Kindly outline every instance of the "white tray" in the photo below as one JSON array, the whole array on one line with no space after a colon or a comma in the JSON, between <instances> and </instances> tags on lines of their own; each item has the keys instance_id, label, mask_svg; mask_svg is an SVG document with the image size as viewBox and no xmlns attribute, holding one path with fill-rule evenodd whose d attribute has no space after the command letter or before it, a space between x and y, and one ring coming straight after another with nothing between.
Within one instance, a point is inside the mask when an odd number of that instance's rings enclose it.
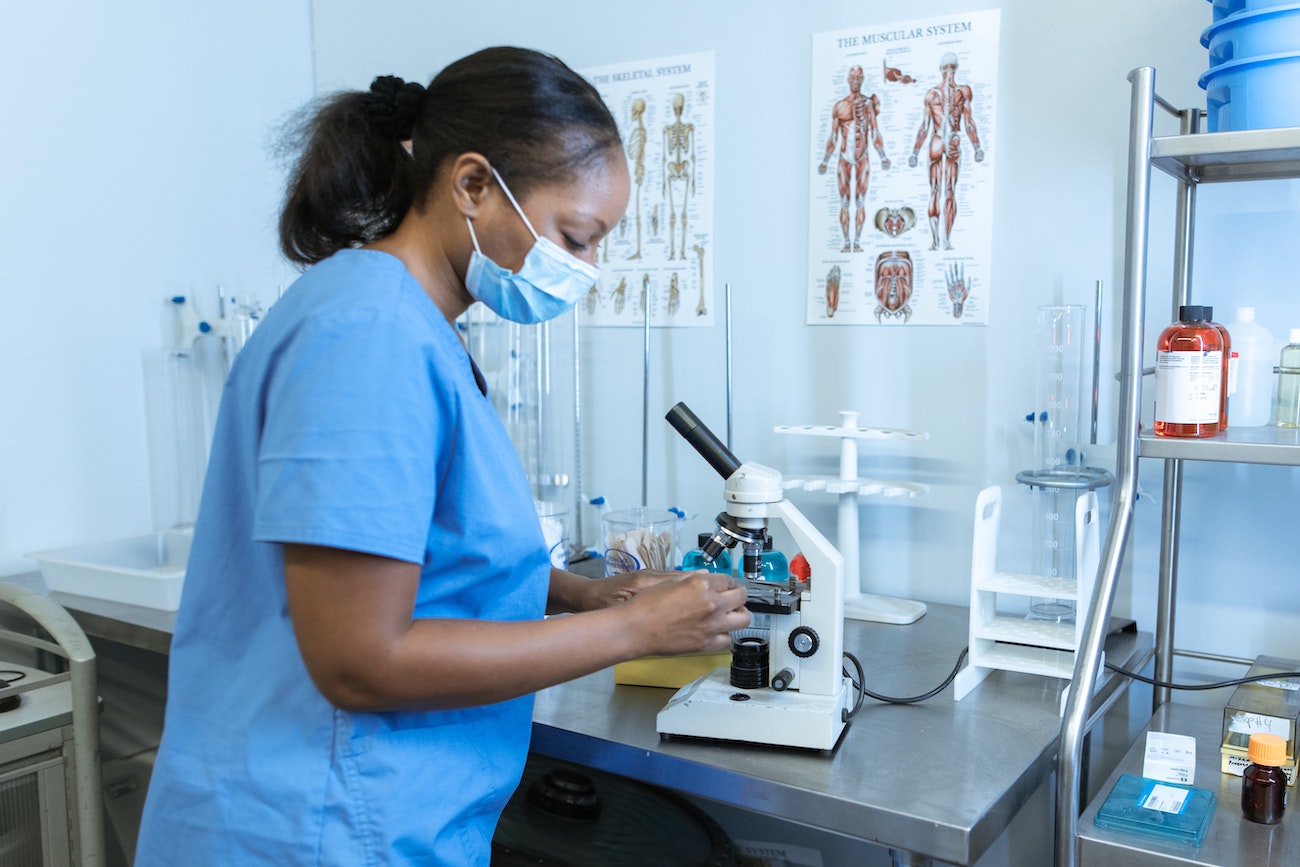
<instances>
[{"instance_id":1,"label":"white tray","mask_svg":"<svg viewBox=\"0 0 1300 867\"><path fill-rule=\"evenodd\" d=\"M61 549L42 551L24 555L38 562L48 590L170 611L178 610L192 535L182 531L164 531L134 537Z\"/></svg>"}]
</instances>

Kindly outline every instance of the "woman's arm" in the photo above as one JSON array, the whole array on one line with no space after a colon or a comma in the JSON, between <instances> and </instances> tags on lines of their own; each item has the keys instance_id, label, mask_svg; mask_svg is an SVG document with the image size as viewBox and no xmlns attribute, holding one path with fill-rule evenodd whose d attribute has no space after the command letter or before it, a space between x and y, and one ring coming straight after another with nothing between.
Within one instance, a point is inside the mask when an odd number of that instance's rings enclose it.
<instances>
[{"instance_id":1,"label":"woman's arm","mask_svg":"<svg viewBox=\"0 0 1300 867\"><path fill-rule=\"evenodd\" d=\"M725 575L702 572L681 573L635 589L625 603L564 617L518 622L448 619L412 619L420 572L417 564L333 548L291 544L284 546L285 574L290 614L300 650L313 681L328 700L344 709L450 708L493 703L529 693L635 657L723 649L729 645L729 632L747 626L746 592Z\"/></svg>"}]
</instances>

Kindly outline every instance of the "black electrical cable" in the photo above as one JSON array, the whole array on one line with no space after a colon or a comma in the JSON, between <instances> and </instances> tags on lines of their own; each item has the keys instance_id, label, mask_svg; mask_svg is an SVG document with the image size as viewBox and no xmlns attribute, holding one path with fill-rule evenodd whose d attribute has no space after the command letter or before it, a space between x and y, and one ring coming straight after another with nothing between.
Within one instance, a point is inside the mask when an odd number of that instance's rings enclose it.
<instances>
[{"instance_id":1,"label":"black electrical cable","mask_svg":"<svg viewBox=\"0 0 1300 867\"><path fill-rule=\"evenodd\" d=\"M1104 665L1109 670L1135 680L1157 687L1182 690L1210 690L1269 680L1280 680L1300 678L1300 672L1287 672L1250 676L1232 680L1201 684L1180 684L1165 682L1122 668L1115 664L1108 662Z\"/></svg>"},{"instance_id":2,"label":"black electrical cable","mask_svg":"<svg viewBox=\"0 0 1300 867\"><path fill-rule=\"evenodd\" d=\"M14 670L0 670L0 678L8 683L13 683L23 679L27 676L25 672Z\"/></svg>"},{"instance_id":3,"label":"black electrical cable","mask_svg":"<svg viewBox=\"0 0 1300 867\"><path fill-rule=\"evenodd\" d=\"M883 702L893 704L910 704L925 701L939 694L951 684L961 669L969 651L968 646L961 651L953 668L944 681L934 688L927 692L919 695L907 697L895 697L876 693L866 688L861 665L853 655L846 651L843 655L852 661L862 681L861 685L854 681L854 686L859 688L859 697L852 711L848 716L852 716L859 709L864 696Z\"/></svg>"}]
</instances>

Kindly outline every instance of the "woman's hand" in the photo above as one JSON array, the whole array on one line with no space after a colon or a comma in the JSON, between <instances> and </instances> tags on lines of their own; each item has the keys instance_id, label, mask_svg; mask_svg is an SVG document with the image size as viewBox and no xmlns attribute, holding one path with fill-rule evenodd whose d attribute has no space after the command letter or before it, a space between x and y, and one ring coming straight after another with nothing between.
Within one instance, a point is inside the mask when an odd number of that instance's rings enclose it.
<instances>
[{"instance_id":1,"label":"woman's hand","mask_svg":"<svg viewBox=\"0 0 1300 867\"><path fill-rule=\"evenodd\" d=\"M640 570L597 579L589 579L589 588L590 610L627 602L643 589L670 580L680 578L683 573L676 571L665 572L648 570Z\"/></svg>"},{"instance_id":2,"label":"woman's hand","mask_svg":"<svg viewBox=\"0 0 1300 867\"><path fill-rule=\"evenodd\" d=\"M646 647L645 655L670 655L721 650L730 646L730 632L749 626L750 614L745 605L748 593L745 587L734 582L730 575L701 571L649 574L662 576L657 581L640 585L626 601L628 614L634 614L634 622Z\"/></svg>"}]
</instances>

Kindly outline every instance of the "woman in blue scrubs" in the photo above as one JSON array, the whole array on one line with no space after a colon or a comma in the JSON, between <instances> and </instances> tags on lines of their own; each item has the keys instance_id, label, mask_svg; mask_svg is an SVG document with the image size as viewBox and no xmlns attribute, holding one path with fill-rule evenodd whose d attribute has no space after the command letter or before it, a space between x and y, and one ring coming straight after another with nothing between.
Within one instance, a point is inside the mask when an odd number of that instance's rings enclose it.
<instances>
[{"instance_id":1,"label":"woman in blue scrubs","mask_svg":"<svg viewBox=\"0 0 1300 867\"><path fill-rule=\"evenodd\" d=\"M283 251L307 271L271 309L235 362L223 398L171 652L167 714L137 848L136 865L486 865L495 822L520 778L529 743L533 691L639 656L722 649L748 621L744 589L713 573L639 573L595 581L551 568L525 474L452 322L477 300L514 322L539 322L569 309L594 282L597 245L623 215L630 188L616 123L592 87L553 56L516 48L493 48L452 63L426 87L389 77L322 102L304 126L280 226Z\"/></svg>"}]
</instances>

